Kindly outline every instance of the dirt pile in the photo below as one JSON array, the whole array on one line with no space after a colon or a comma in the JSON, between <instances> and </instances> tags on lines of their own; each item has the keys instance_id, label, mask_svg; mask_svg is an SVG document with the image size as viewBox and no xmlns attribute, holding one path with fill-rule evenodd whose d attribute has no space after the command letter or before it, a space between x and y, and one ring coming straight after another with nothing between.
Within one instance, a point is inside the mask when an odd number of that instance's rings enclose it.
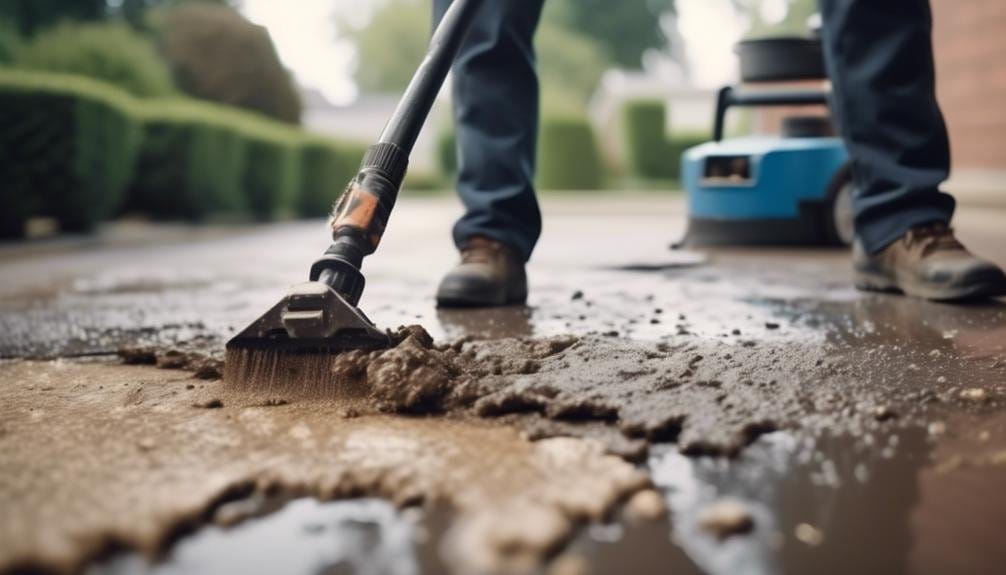
<instances>
[{"instance_id":1,"label":"dirt pile","mask_svg":"<svg viewBox=\"0 0 1006 575\"><path fill-rule=\"evenodd\" d=\"M944 402L990 406L999 401L996 394L984 396L982 402L964 401L951 375L963 370L975 382L988 370L974 363L959 366L924 350L914 354L896 346L856 349L843 342L729 340L682 337L647 342L597 335L479 340L466 338L438 345L421 326L408 326L391 333L394 345L388 350L299 355L274 352L230 352L222 369L218 345L120 352L128 362L155 363L162 367L178 367L211 377L223 371L227 389L270 402L316 398L341 400L352 413L440 414L461 417L497 418L520 427L532 439L560 436L588 437L606 444L609 451L635 461L645 457L649 443L673 442L688 454L734 454L762 434L780 429L860 434L878 426L908 424L930 404ZM936 385L920 390L913 377L936 360L947 377L937 378Z\"/></svg>"},{"instance_id":2,"label":"dirt pile","mask_svg":"<svg viewBox=\"0 0 1006 575\"><path fill-rule=\"evenodd\" d=\"M196 343L186 345L168 347L151 345L131 346L121 346L117 353L124 364L131 365L153 365L163 369L172 369L190 371L199 379L211 380L220 379L223 375L224 361L221 355L212 351L215 346Z\"/></svg>"},{"instance_id":3,"label":"dirt pile","mask_svg":"<svg viewBox=\"0 0 1006 575\"><path fill-rule=\"evenodd\" d=\"M410 326L393 333L394 347L379 351L352 351L330 356L254 353L229 356L225 370L229 388L275 398L334 397L359 400L355 407L362 412L418 414L442 413L503 418L522 427L533 438L572 435L602 440L610 451L631 458L642 457L649 442L677 442L684 452L732 454L762 434L776 429L803 426L836 430L876 423L875 411L882 399L859 384L852 365L832 358L822 345L793 343L770 345L751 341L738 345L711 340L686 339L680 342L643 342L600 336L482 340L464 339L438 346L421 326ZM857 389L854 403L846 392Z\"/></svg>"}]
</instances>

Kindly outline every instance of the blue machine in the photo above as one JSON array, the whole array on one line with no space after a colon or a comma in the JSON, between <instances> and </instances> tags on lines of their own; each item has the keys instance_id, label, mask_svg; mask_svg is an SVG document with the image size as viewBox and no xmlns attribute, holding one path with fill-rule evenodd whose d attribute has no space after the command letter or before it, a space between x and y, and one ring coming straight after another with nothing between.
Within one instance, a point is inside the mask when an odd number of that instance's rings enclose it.
<instances>
[{"instance_id":1,"label":"blue machine","mask_svg":"<svg viewBox=\"0 0 1006 575\"><path fill-rule=\"evenodd\" d=\"M853 234L851 205L852 187L847 152L842 140L834 135L829 118L806 116L786 117L782 136L750 136L723 140L725 114L730 107L797 106L827 104L828 93L821 91L796 90L776 91L739 91L726 86L718 95L713 141L686 150L682 157L682 179L689 201L689 224L684 243L690 245L850 245Z\"/></svg>"}]
</instances>

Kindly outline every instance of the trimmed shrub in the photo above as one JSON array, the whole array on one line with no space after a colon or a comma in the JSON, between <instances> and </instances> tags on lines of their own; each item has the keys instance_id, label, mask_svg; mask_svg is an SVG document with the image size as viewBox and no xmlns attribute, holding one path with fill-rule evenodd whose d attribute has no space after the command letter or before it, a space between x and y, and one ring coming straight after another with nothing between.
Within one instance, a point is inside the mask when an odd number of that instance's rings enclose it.
<instances>
[{"instance_id":1,"label":"trimmed shrub","mask_svg":"<svg viewBox=\"0 0 1006 575\"><path fill-rule=\"evenodd\" d=\"M676 177L678 162L676 157L670 153L665 132L666 120L666 106L662 100L638 100L626 103L622 110L622 123L624 134L626 164L631 174L637 177L647 179L663 179Z\"/></svg>"},{"instance_id":2,"label":"trimmed shrub","mask_svg":"<svg viewBox=\"0 0 1006 575\"><path fill-rule=\"evenodd\" d=\"M23 236L25 220L35 214L55 217L64 231L88 231L119 207L123 198L123 191L132 173L140 139L140 131L135 117L133 100L123 93L103 84L76 77L5 70L0 73L0 198L3 209L0 215L0 236L13 237Z\"/></svg>"},{"instance_id":3,"label":"trimmed shrub","mask_svg":"<svg viewBox=\"0 0 1006 575\"><path fill-rule=\"evenodd\" d=\"M55 216L65 231L84 231L124 207L161 219L203 220L214 215L249 214L262 221L295 211L305 216L324 216L359 166L366 146L338 142L312 135L251 113L190 99L136 99L108 85L80 77L0 69L0 203L0 236L23 236L25 221L34 215Z\"/></svg>"},{"instance_id":4,"label":"trimmed shrub","mask_svg":"<svg viewBox=\"0 0 1006 575\"><path fill-rule=\"evenodd\" d=\"M242 180L243 191L247 209L255 219L262 221L271 220L281 213L292 213L299 191L300 167L300 151L295 136L280 129L262 126L263 127L244 127L242 132L246 140L246 157Z\"/></svg>"},{"instance_id":5,"label":"trimmed shrub","mask_svg":"<svg viewBox=\"0 0 1006 575\"><path fill-rule=\"evenodd\" d=\"M0 65L5 65L10 64L14 61L17 51L22 44L21 37L15 28L7 23L0 20Z\"/></svg>"},{"instance_id":6,"label":"trimmed shrub","mask_svg":"<svg viewBox=\"0 0 1006 575\"><path fill-rule=\"evenodd\" d=\"M357 172L362 161L367 146L360 144L340 143L315 135L308 135L301 141L300 152L301 163L299 192L296 202L296 213L303 217L323 217L329 214L333 204Z\"/></svg>"},{"instance_id":7,"label":"trimmed shrub","mask_svg":"<svg viewBox=\"0 0 1006 575\"><path fill-rule=\"evenodd\" d=\"M667 173L669 178L676 179L680 179L681 175L681 158L683 153L690 148L708 142L711 138L711 134L704 132L676 132L671 134L669 139L666 145L668 150L668 157L671 164Z\"/></svg>"},{"instance_id":8,"label":"trimmed shrub","mask_svg":"<svg viewBox=\"0 0 1006 575\"><path fill-rule=\"evenodd\" d=\"M707 141L711 138L708 133L698 132L686 132L674 133L669 136L665 133L666 117L666 106L662 100L638 100L627 103L623 109L622 123L624 132L625 152L626 162L632 175L644 179L680 179L681 154L689 148Z\"/></svg>"},{"instance_id":9,"label":"trimmed shrub","mask_svg":"<svg viewBox=\"0 0 1006 575\"><path fill-rule=\"evenodd\" d=\"M437 142L437 156L440 173L444 180L451 178L457 174L458 170L457 139L455 131L451 129L446 129L438 135Z\"/></svg>"},{"instance_id":10,"label":"trimmed shrub","mask_svg":"<svg viewBox=\"0 0 1006 575\"><path fill-rule=\"evenodd\" d=\"M234 213L242 211L247 205L242 191L247 144L238 128L226 119L228 112L214 106L184 101L150 101L143 109L144 140L130 192L129 208L142 211L157 219L184 219L198 221L213 213Z\"/></svg>"},{"instance_id":11,"label":"trimmed shrub","mask_svg":"<svg viewBox=\"0 0 1006 575\"><path fill-rule=\"evenodd\" d=\"M62 20L98 20L106 14L107 5L105 0L1 0L0 5L0 20L6 20L17 27L22 34L31 35Z\"/></svg>"},{"instance_id":12,"label":"trimmed shrub","mask_svg":"<svg viewBox=\"0 0 1006 575\"><path fill-rule=\"evenodd\" d=\"M603 188L604 177L592 129L588 121L580 117L547 117L542 120L539 142L537 177L537 187L546 190L588 190Z\"/></svg>"},{"instance_id":13,"label":"trimmed shrub","mask_svg":"<svg viewBox=\"0 0 1006 575\"><path fill-rule=\"evenodd\" d=\"M199 98L255 111L288 123L298 123L301 115L300 96L289 73L280 61L271 38L265 29L250 22L229 6L204 2L188 2L156 12L151 19L161 50L171 69L179 86L188 94Z\"/></svg>"},{"instance_id":14,"label":"trimmed shrub","mask_svg":"<svg viewBox=\"0 0 1006 575\"><path fill-rule=\"evenodd\" d=\"M449 189L450 185L445 180L438 172L415 168L408 171L402 186L402 190L407 193L437 192Z\"/></svg>"},{"instance_id":15,"label":"trimmed shrub","mask_svg":"<svg viewBox=\"0 0 1006 575\"><path fill-rule=\"evenodd\" d=\"M152 43L123 24L117 23L62 24L39 33L17 51L15 64L20 68L75 74L108 82L134 95L142 97L169 96L174 90L169 69L157 53Z\"/></svg>"}]
</instances>

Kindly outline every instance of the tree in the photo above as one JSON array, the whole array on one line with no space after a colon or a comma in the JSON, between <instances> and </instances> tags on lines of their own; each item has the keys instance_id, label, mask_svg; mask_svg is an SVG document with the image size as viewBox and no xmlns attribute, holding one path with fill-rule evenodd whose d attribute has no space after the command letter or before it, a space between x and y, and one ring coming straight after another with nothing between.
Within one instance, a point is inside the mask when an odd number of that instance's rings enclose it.
<instances>
[{"instance_id":1,"label":"tree","mask_svg":"<svg viewBox=\"0 0 1006 575\"><path fill-rule=\"evenodd\" d=\"M6 20L15 24L21 34L28 36L33 34L42 28L49 26L65 19L80 20L96 20L104 16L106 12L106 0L3 0L0 4L0 19Z\"/></svg>"},{"instance_id":2,"label":"tree","mask_svg":"<svg viewBox=\"0 0 1006 575\"><path fill-rule=\"evenodd\" d=\"M14 23L21 34L27 36L32 35L39 30L65 20L98 20L108 16L122 16L136 28L144 28L144 17L149 9L176 5L186 2L196 1L230 5L237 8L240 4L240 0L1 0L0 5L0 19Z\"/></svg>"},{"instance_id":3,"label":"tree","mask_svg":"<svg viewBox=\"0 0 1006 575\"><path fill-rule=\"evenodd\" d=\"M118 11L134 28L141 29L147 29L146 17L149 11L159 8L171 7L188 2L192 2L196 1L222 5L227 5L236 8L240 6L240 0L118 0Z\"/></svg>"},{"instance_id":4,"label":"tree","mask_svg":"<svg viewBox=\"0 0 1006 575\"><path fill-rule=\"evenodd\" d=\"M542 93L543 109L547 112L566 111L582 111L598 84L605 70L611 66L611 61L600 45L592 38L557 24L551 19L543 18L536 36L537 63Z\"/></svg>"},{"instance_id":5,"label":"tree","mask_svg":"<svg viewBox=\"0 0 1006 575\"><path fill-rule=\"evenodd\" d=\"M0 65L9 64L14 60L17 52L23 43L20 34L14 26L4 21L0 20Z\"/></svg>"},{"instance_id":6,"label":"tree","mask_svg":"<svg viewBox=\"0 0 1006 575\"><path fill-rule=\"evenodd\" d=\"M547 0L536 40L540 74L546 103L562 107L584 104L593 92L604 71L615 65L639 68L644 51L663 46L666 42L659 21L660 14L672 8L674 0L622 0L615 5L609 0ZM432 7L430 0L386 0L377 6L365 25L355 25L346 19L337 21L339 36L355 43L357 58L354 76L360 90L374 92L399 92L407 85L422 57L429 39Z\"/></svg>"},{"instance_id":7,"label":"tree","mask_svg":"<svg viewBox=\"0 0 1006 575\"><path fill-rule=\"evenodd\" d=\"M179 88L196 97L253 110L290 123L298 123L301 111L300 98L289 72L284 68L268 33L265 29L250 22L230 7L202 2L191 2L162 10L152 15L151 21L163 54L172 70Z\"/></svg>"},{"instance_id":8,"label":"tree","mask_svg":"<svg viewBox=\"0 0 1006 575\"><path fill-rule=\"evenodd\" d=\"M177 94L168 67L149 38L118 21L74 23L65 22L39 32L17 50L14 62L17 67L85 76L109 83L140 97L164 97Z\"/></svg>"},{"instance_id":9,"label":"tree","mask_svg":"<svg viewBox=\"0 0 1006 575\"><path fill-rule=\"evenodd\" d=\"M814 14L818 12L817 0L787 0L785 17L780 22L766 22L762 10L765 0L739 0L739 9L747 13L751 19L751 24L746 37L759 37L781 35L803 35L807 33L807 21Z\"/></svg>"},{"instance_id":10,"label":"tree","mask_svg":"<svg viewBox=\"0 0 1006 575\"><path fill-rule=\"evenodd\" d=\"M339 36L353 41L356 49L356 59L354 77L360 90L366 92L399 92L405 88L423 57L429 40L432 15L431 1L426 0L389 0L377 7L366 26L355 26L345 19L336 20Z\"/></svg>"},{"instance_id":11,"label":"tree","mask_svg":"<svg viewBox=\"0 0 1006 575\"><path fill-rule=\"evenodd\" d=\"M663 13L674 10L674 0L622 0L615 2L608 0L548 0L545 19L571 32L582 34L594 41L611 62L621 67L635 69L641 68L642 55L648 50L665 46L667 39L661 27L660 18Z\"/></svg>"}]
</instances>

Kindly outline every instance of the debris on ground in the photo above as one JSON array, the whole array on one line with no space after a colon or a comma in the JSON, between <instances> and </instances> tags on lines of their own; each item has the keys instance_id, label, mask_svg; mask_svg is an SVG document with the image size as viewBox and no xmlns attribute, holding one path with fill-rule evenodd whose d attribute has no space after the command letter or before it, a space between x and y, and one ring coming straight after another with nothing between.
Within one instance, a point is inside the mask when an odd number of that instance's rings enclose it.
<instances>
[{"instance_id":1,"label":"debris on ground","mask_svg":"<svg viewBox=\"0 0 1006 575\"><path fill-rule=\"evenodd\" d=\"M626 517L630 520L635 521L655 521L664 518L667 514L667 508L662 494L654 489L647 489L638 492L630 499L626 505L625 510Z\"/></svg>"},{"instance_id":2,"label":"debris on ground","mask_svg":"<svg viewBox=\"0 0 1006 575\"><path fill-rule=\"evenodd\" d=\"M896 417L897 413L893 409L888 406L884 405L880 405L873 408L873 414L874 418L878 421L887 421Z\"/></svg>"},{"instance_id":3,"label":"debris on ground","mask_svg":"<svg viewBox=\"0 0 1006 575\"><path fill-rule=\"evenodd\" d=\"M502 417L541 437L542 418L559 423L575 423L566 433L598 437L591 429L617 427L622 438L606 434L609 451L627 456L625 439L677 443L684 452L733 455L764 432L809 425L835 432L845 429L859 430L870 421L885 421L901 415L866 385L858 384L855 365L830 358L820 346L794 343L745 347L717 341L668 343L632 341L596 335L478 340L467 338L440 345L420 326L408 326L390 333L395 344L391 349L374 351L352 350L333 355L277 354L267 361L245 354L232 356L224 369L250 370L239 362L262 361L267 367L251 378L224 377L245 393L292 397L357 397L364 412L415 414L453 413L492 418ZM817 411L815 397L828 398L855 388L865 404L873 396L876 409L840 415Z\"/></svg>"},{"instance_id":4,"label":"debris on ground","mask_svg":"<svg viewBox=\"0 0 1006 575\"><path fill-rule=\"evenodd\" d=\"M751 531L754 526L754 520L744 503L734 499L724 498L713 502L704 507L699 513L697 518L699 527L717 539L722 540L731 536L743 534Z\"/></svg>"},{"instance_id":5,"label":"debris on ground","mask_svg":"<svg viewBox=\"0 0 1006 575\"><path fill-rule=\"evenodd\" d=\"M961 391L959 395L961 399L972 402L978 403L986 401L988 398L988 394L984 389L978 388L969 388Z\"/></svg>"},{"instance_id":6,"label":"debris on ground","mask_svg":"<svg viewBox=\"0 0 1006 575\"><path fill-rule=\"evenodd\" d=\"M191 371L197 379L214 380L222 378L224 362L222 354L216 341L211 340L205 341L196 340L185 345L170 346L142 344L138 345L121 346L116 353L125 365L155 365L162 369L169 369Z\"/></svg>"},{"instance_id":7,"label":"debris on ground","mask_svg":"<svg viewBox=\"0 0 1006 575\"><path fill-rule=\"evenodd\" d=\"M824 541L824 533L816 527L807 523L799 523L794 530L794 537L799 541L807 545L814 547L821 545Z\"/></svg>"}]
</instances>

